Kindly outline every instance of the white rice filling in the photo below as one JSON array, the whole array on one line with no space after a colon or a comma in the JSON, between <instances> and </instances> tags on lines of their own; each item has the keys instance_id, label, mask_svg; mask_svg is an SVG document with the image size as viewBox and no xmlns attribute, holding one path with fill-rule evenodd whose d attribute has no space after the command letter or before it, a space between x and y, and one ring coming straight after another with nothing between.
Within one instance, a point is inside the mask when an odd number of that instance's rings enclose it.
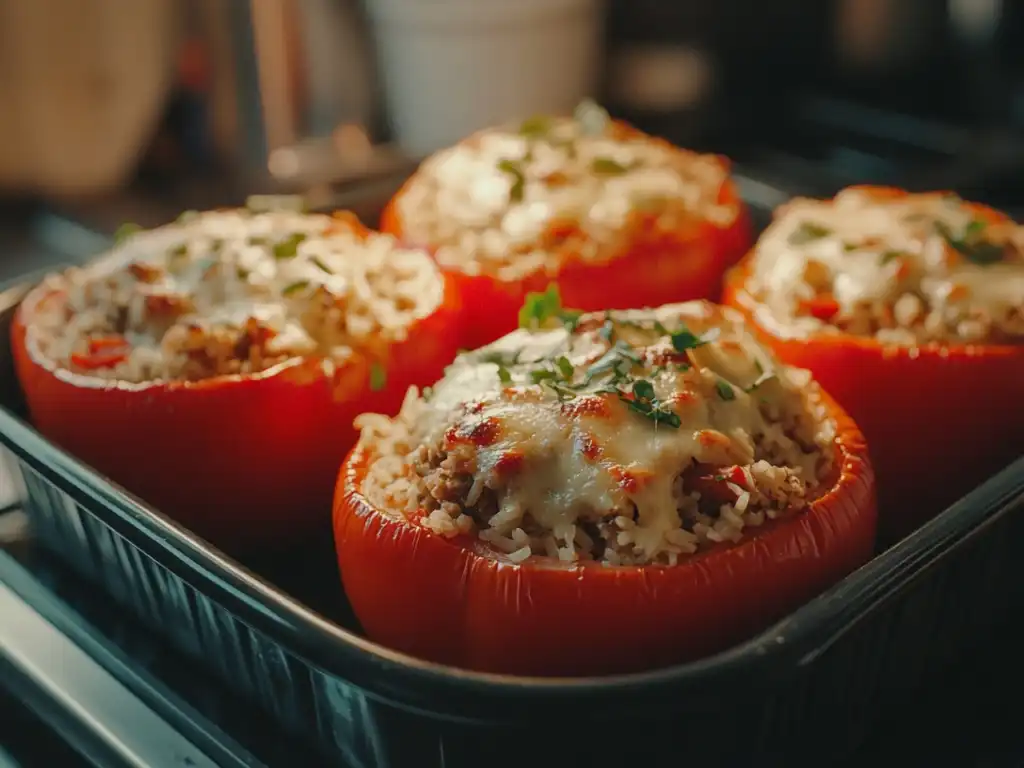
<instances>
[{"instance_id":1,"label":"white rice filling","mask_svg":"<svg viewBox=\"0 0 1024 768\"><path fill-rule=\"evenodd\" d=\"M400 248L392 237L375 233L365 235L350 218L284 211L253 213L244 209L187 215L174 224L133 235L97 262L46 277L35 296L58 295L40 304L29 329L31 341L42 357L55 365L90 376L127 382L196 380L224 374L255 373L297 357L317 356L327 360L343 360L357 350L378 358L391 343L404 339L410 327L436 310L443 298L443 279L425 252Z\"/></svg>"},{"instance_id":2,"label":"white rice filling","mask_svg":"<svg viewBox=\"0 0 1024 768\"><path fill-rule=\"evenodd\" d=\"M687 151L610 121L599 108L582 109L577 119L534 118L521 126L487 129L425 161L397 200L398 209L408 240L436 247L439 263L471 274L484 273L511 280L543 269L554 275L568 257L598 262L608 261L630 246L638 221L649 229L651 215L660 229L677 230L686 219L704 219L724 228L734 221L738 213L736 206L719 204L719 193L729 174L721 158Z\"/></svg>"},{"instance_id":3,"label":"white rice filling","mask_svg":"<svg viewBox=\"0 0 1024 768\"><path fill-rule=\"evenodd\" d=\"M1021 343L1024 339L1024 228L1011 222L1000 224L982 222L958 197L939 193L915 194L893 199L877 199L865 190L847 189L831 201L795 199L781 209L754 249L749 289L776 321L807 331L840 331L895 344L938 343Z\"/></svg>"},{"instance_id":4,"label":"white rice filling","mask_svg":"<svg viewBox=\"0 0 1024 768\"><path fill-rule=\"evenodd\" d=\"M373 458L362 490L373 504L444 536L473 535L513 562L542 555L565 561L595 560L608 564L672 564L709 546L739 540L768 521L799 512L833 475L835 429L807 372L780 367L745 331L734 313L699 301L638 312L614 313L610 327L603 316L585 316L576 332L516 333L480 351L462 356L425 398L412 389L395 419L368 413L357 420L362 442ZM628 344L637 360L617 382L603 376L585 386L582 382L616 345ZM628 403L637 381L650 382L654 414ZM709 341L681 351L669 339L680 329ZM561 380L545 376L537 384L538 372L561 368Z\"/></svg>"}]
</instances>

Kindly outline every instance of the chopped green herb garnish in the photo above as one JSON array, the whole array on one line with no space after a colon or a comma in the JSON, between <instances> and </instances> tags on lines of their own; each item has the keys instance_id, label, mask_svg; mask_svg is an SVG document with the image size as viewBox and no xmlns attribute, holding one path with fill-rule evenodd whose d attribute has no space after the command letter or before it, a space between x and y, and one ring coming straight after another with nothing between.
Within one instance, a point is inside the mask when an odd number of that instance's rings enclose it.
<instances>
[{"instance_id":1,"label":"chopped green herb garnish","mask_svg":"<svg viewBox=\"0 0 1024 768\"><path fill-rule=\"evenodd\" d=\"M387 382L387 371L380 363L374 362L371 366L370 370L369 381L371 391L376 392L383 390Z\"/></svg>"},{"instance_id":2,"label":"chopped green herb garnish","mask_svg":"<svg viewBox=\"0 0 1024 768\"><path fill-rule=\"evenodd\" d=\"M633 366L642 362L640 358L630 346L623 341L619 341L588 368L584 381L587 385L599 376L609 373L613 373L613 380L619 379L627 375L629 371Z\"/></svg>"},{"instance_id":3,"label":"chopped green herb garnish","mask_svg":"<svg viewBox=\"0 0 1024 768\"><path fill-rule=\"evenodd\" d=\"M935 221L935 229L948 243L952 247L971 262L982 265L991 264L1001 261L1005 255L1003 246L981 239L986 227L985 221L975 220L965 226L963 237L956 237L945 223L940 221Z\"/></svg>"},{"instance_id":4,"label":"chopped green herb garnish","mask_svg":"<svg viewBox=\"0 0 1024 768\"><path fill-rule=\"evenodd\" d=\"M832 230L821 225L810 222L803 222L788 238L789 244L798 245L808 243L825 237L831 234Z\"/></svg>"},{"instance_id":5,"label":"chopped green herb garnish","mask_svg":"<svg viewBox=\"0 0 1024 768\"><path fill-rule=\"evenodd\" d=\"M120 244L130 237L142 231L143 228L139 225L131 222L125 222L119 226L114 235L115 244L116 243Z\"/></svg>"},{"instance_id":6,"label":"chopped green herb garnish","mask_svg":"<svg viewBox=\"0 0 1024 768\"><path fill-rule=\"evenodd\" d=\"M655 397L655 392L652 382L643 379L639 379L634 382L632 387L633 393L637 398L645 400L653 400Z\"/></svg>"},{"instance_id":7,"label":"chopped green herb garnish","mask_svg":"<svg viewBox=\"0 0 1024 768\"><path fill-rule=\"evenodd\" d=\"M657 424L663 424L673 428L677 428L682 424L678 414L664 407L656 400L651 400L636 398L631 399L620 396L623 402L632 410L650 419Z\"/></svg>"},{"instance_id":8,"label":"chopped green herb garnish","mask_svg":"<svg viewBox=\"0 0 1024 768\"><path fill-rule=\"evenodd\" d=\"M851 252L856 250L860 247L857 243L843 242L843 248L844 252Z\"/></svg>"},{"instance_id":9,"label":"chopped green herb garnish","mask_svg":"<svg viewBox=\"0 0 1024 768\"><path fill-rule=\"evenodd\" d=\"M533 138L539 138L545 136L551 129L552 122L550 117L541 115L529 118L520 125L519 133L525 136Z\"/></svg>"},{"instance_id":10,"label":"chopped green herb garnish","mask_svg":"<svg viewBox=\"0 0 1024 768\"><path fill-rule=\"evenodd\" d=\"M186 256L188 252L188 247L186 243L181 243L170 249L169 254L170 257L176 259Z\"/></svg>"},{"instance_id":11,"label":"chopped green herb garnish","mask_svg":"<svg viewBox=\"0 0 1024 768\"><path fill-rule=\"evenodd\" d=\"M215 238L210 241L209 250L214 253L219 252L223 247L224 243L223 239Z\"/></svg>"},{"instance_id":12,"label":"chopped green herb garnish","mask_svg":"<svg viewBox=\"0 0 1024 768\"><path fill-rule=\"evenodd\" d=\"M309 286L309 281L305 280L300 280L287 285L282 291L283 296L291 296Z\"/></svg>"},{"instance_id":13,"label":"chopped green herb garnish","mask_svg":"<svg viewBox=\"0 0 1024 768\"><path fill-rule=\"evenodd\" d=\"M509 371L504 365L498 364L497 369L497 374L500 382L506 385L512 383L512 377Z\"/></svg>"},{"instance_id":14,"label":"chopped green herb garnish","mask_svg":"<svg viewBox=\"0 0 1024 768\"><path fill-rule=\"evenodd\" d=\"M523 200L525 188L525 176L519 164L512 160L508 159L503 159L498 164L498 169L512 176L512 182L509 195L511 202L520 202Z\"/></svg>"},{"instance_id":15,"label":"chopped green herb garnish","mask_svg":"<svg viewBox=\"0 0 1024 768\"><path fill-rule=\"evenodd\" d=\"M246 208L253 213L259 213L277 211L289 211L302 212L306 210L305 201L301 195L250 195L246 201Z\"/></svg>"},{"instance_id":16,"label":"chopped green herb garnish","mask_svg":"<svg viewBox=\"0 0 1024 768\"><path fill-rule=\"evenodd\" d=\"M716 381L716 390L720 398L725 401L730 401L735 399L736 395L735 391L731 385L723 380Z\"/></svg>"},{"instance_id":17,"label":"chopped green herb garnish","mask_svg":"<svg viewBox=\"0 0 1024 768\"><path fill-rule=\"evenodd\" d=\"M287 259L295 257L299 246L307 237L306 233L297 232L276 243L273 247L273 254L276 259Z\"/></svg>"},{"instance_id":18,"label":"chopped green herb garnish","mask_svg":"<svg viewBox=\"0 0 1024 768\"><path fill-rule=\"evenodd\" d=\"M237 267L236 272L238 279L243 280L243 281L248 279L250 273L248 270L241 267Z\"/></svg>"},{"instance_id":19,"label":"chopped green herb garnish","mask_svg":"<svg viewBox=\"0 0 1024 768\"><path fill-rule=\"evenodd\" d=\"M716 482L724 482L726 479L724 475L720 474L715 474L713 477Z\"/></svg>"},{"instance_id":20,"label":"chopped green herb garnish","mask_svg":"<svg viewBox=\"0 0 1024 768\"><path fill-rule=\"evenodd\" d=\"M530 372L530 378L534 384L538 384L544 381L558 378L558 374L556 371L548 369L535 369Z\"/></svg>"},{"instance_id":21,"label":"chopped green herb garnish","mask_svg":"<svg viewBox=\"0 0 1024 768\"><path fill-rule=\"evenodd\" d=\"M688 350L697 348L706 344L713 340L713 334L706 334L702 337L695 335L683 325L679 330L669 334L673 348L678 352L684 352Z\"/></svg>"},{"instance_id":22,"label":"chopped green herb garnish","mask_svg":"<svg viewBox=\"0 0 1024 768\"><path fill-rule=\"evenodd\" d=\"M885 265L904 256L903 252L896 250L887 250L881 255L880 264Z\"/></svg>"},{"instance_id":23,"label":"chopped green herb garnish","mask_svg":"<svg viewBox=\"0 0 1024 768\"><path fill-rule=\"evenodd\" d=\"M559 371L566 381L571 381L574 373L574 367L566 356L560 356L556 361Z\"/></svg>"},{"instance_id":24,"label":"chopped green herb garnish","mask_svg":"<svg viewBox=\"0 0 1024 768\"><path fill-rule=\"evenodd\" d=\"M580 126L584 134L593 135L601 135L605 133L610 122L610 117L608 112L591 99L585 99L574 109L574 119Z\"/></svg>"},{"instance_id":25,"label":"chopped green herb garnish","mask_svg":"<svg viewBox=\"0 0 1024 768\"><path fill-rule=\"evenodd\" d=\"M574 330L582 314L582 311L562 308L560 294L557 284L551 283L543 293L537 292L532 292L528 294L519 313L519 327L532 330L543 328L550 320L557 319L570 331Z\"/></svg>"},{"instance_id":26,"label":"chopped green herb garnish","mask_svg":"<svg viewBox=\"0 0 1024 768\"><path fill-rule=\"evenodd\" d=\"M547 379L542 382L543 385L548 387L554 391L560 400L571 399L575 398L578 393L570 387L560 384L556 381L551 379Z\"/></svg>"},{"instance_id":27,"label":"chopped green herb garnish","mask_svg":"<svg viewBox=\"0 0 1024 768\"><path fill-rule=\"evenodd\" d=\"M626 173L629 169L625 166L610 158L604 157L597 157L592 161L591 168L594 173L605 175L620 175Z\"/></svg>"},{"instance_id":28,"label":"chopped green herb garnish","mask_svg":"<svg viewBox=\"0 0 1024 768\"><path fill-rule=\"evenodd\" d=\"M254 246L265 246L269 244L269 238L262 236L253 236L248 238L248 244Z\"/></svg>"},{"instance_id":29,"label":"chopped green herb garnish","mask_svg":"<svg viewBox=\"0 0 1024 768\"><path fill-rule=\"evenodd\" d=\"M328 274L333 274L333 271L323 262L321 258L317 256L313 256L310 260L314 265L322 271Z\"/></svg>"},{"instance_id":30,"label":"chopped green herb garnish","mask_svg":"<svg viewBox=\"0 0 1024 768\"><path fill-rule=\"evenodd\" d=\"M979 235L986 229L987 225L983 220L975 219L967 224L964 231L964 239L969 240L975 238Z\"/></svg>"}]
</instances>

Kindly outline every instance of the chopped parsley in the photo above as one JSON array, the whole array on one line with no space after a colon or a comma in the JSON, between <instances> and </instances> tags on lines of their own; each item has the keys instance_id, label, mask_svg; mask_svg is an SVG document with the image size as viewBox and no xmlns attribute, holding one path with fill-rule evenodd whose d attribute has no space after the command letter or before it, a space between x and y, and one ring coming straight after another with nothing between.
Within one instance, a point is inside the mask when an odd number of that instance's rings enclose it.
<instances>
[{"instance_id":1,"label":"chopped parsley","mask_svg":"<svg viewBox=\"0 0 1024 768\"><path fill-rule=\"evenodd\" d=\"M788 242L793 245L800 245L824 238L831 234L832 230L822 225L811 222L802 222L797 229L792 232L788 238Z\"/></svg>"},{"instance_id":2,"label":"chopped parsley","mask_svg":"<svg viewBox=\"0 0 1024 768\"><path fill-rule=\"evenodd\" d=\"M383 390L387 382L387 371L380 363L375 362L370 366L369 383L371 391L376 392Z\"/></svg>"},{"instance_id":3,"label":"chopped parsley","mask_svg":"<svg viewBox=\"0 0 1024 768\"><path fill-rule=\"evenodd\" d=\"M648 380L638 379L632 384L632 397L628 397L619 391L619 398L632 410L650 419L656 424L664 424L673 428L679 428L681 424L680 417L673 411L663 405L655 395L653 384Z\"/></svg>"},{"instance_id":4,"label":"chopped parsley","mask_svg":"<svg viewBox=\"0 0 1024 768\"><path fill-rule=\"evenodd\" d=\"M880 262L881 265L885 265L893 261L901 258L905 255L903 252L896 250L887 250L881 255Z\"/></svg>"},{"instance_id":5,"label":"chopped parsley","mask_svg":"<svg viewBox=\"0 0 1024 768\"><path fill-rule=\"evenodd\" d=\"M181 243L170 249L169 254L170 258L178 259L187 255L188 251L188 245L185 243Z\"/></svg>"},{"instance_id":6,"label":"chopped parsley","mask_svg":"<svg viewBox=\"0 0 1024 768\"><path fill-rule=\"evenodd\" d=\"M561 356L556 360L556 364L563 378L567 380L571 380L574 374L574 367L566 356Z\"/></svg>"},{"instance_id":7,"label":"chopped parsley","mask_svg":"<svg viewBox=\"0 0 1024 768\"><path fill-rule=\"evenodd\" d=\"M523 171L520 165L516 162L509 159L503 159L498 164L498 169L512 177L512 183L510 189L509 196L510 202L520 202L524 199L525 183L526 179Z\"/></svg>"},{"instance_id":8,"label":"chopped parsley","mask_svg":"<svg viewBox=\"0 0 1024 768\"><path fill-rule=\"evenodd\" d=\"M302 280L291 283L282 289L282 295L287 296L291 296L308 287L309 281L305 280Z\"/></svg>"},{"instance_id":9,"label":"chopped parsley","mask_svg":"<svg viewBox=\"0 0 1024 768\"><path fill-rule=\"evenodd\" d=\"M602 175L621 175L629 171L628 167L619 163L613 159L605 157L595 157L591 164L591 168L594 173Z\"/></svg>"},{"instance_id":10,"label":"chopped parsley","mask_svg":"<svg viewBox=\"0 0 1024 768\"><path fill-rule=\"evenodd\" d=\"M580 373L565 355L547 361L529 372L529 381L553 391L560 400L571 399L583 393L615 395L629 410L659 424L678 429L681 424L680 416L657 398L653 382L646 378L636 378L631 375L635 368L643 364L643 359L637 349L622 339L613 342L615 321L610 311L597 334L612 345L594 362ZM526 328L543 327L549 320L558 319L571 331L575 328L580 312L563 310L557 286L552 283L544 293L530 293L520 313L520 326ZM493 350L481 356L482 360L498 363L498 379L507 384L513 378L504 366L508 357ZM684 349L708 343L708 335L699 338L684 328L677 333L679 346ZM669 333L657 320L654 327L661 332ZM668 368L662 367L651 373L652 378ZM678 370L687 370L690 366L682 365ZM641 323L632 323L638 327L648 327Z\"/></svg>"},{"instance_id":11,"label":"chopped parsley","mask_svg":"<svg viewBox=\"0 0 1024 768\"><path fill-rule=\"evenodd\" d=\"M585 377L584 383L588 384L592 382L598 377L605 374L611 373L613 382L620 380L628 375L633 366L640 364L642 360L631 346L625 342L619 341L588 368Z\"/></svg>"},{"instance_id":12,"label":"chopped parsley","mask_svg":"<svg viewBox=\"0 0 1024 768\"><path fill-rule=\"evenodd\" d=\"M519 327L532 330L542 328L551 320L559 320L569 331L574 330L583 312L576 310L562 308L560 293L557 284L551 283L545 292L532 292L528 294L519 314Z\"/></svg>"},{"instance_id":13,"label":"chopped parsley","mask_svg":"<svg viewBox=\"0 0 1024 768\"><path fill-rule=\"evenodd\" d=\"M237 267L236 272L238 279L244 281L248 279L250 272L246 269L241 267Z\"/></svg>"},{"instance_id":14,"label":"chopped parsley","mask_svg":"<svg viewBox=\"0 0 1024 768\"><path fill-rule=\"evenodd\" d=\"M731 384L722 380L717 380L715 387L720 398L724 401L732 401L737 397L734 389Z\"/></svg>"},{"instance_id":15,"label":"chopped parsley","mask_svg":"<svg viewBox=\"0 0 1024 768\"><path fill-rule=\"evenodd\" d=\"M715 334L709 333L702 336L694 335L685 325L675 332L668 333L673 347L676 351L681 353L691 349L694 349L709 343L714 340Z\"/></svg>"},{"instance_id":16,"label":"chopped parsley","mask_svg":"<svg viewBox=\"0 0 1024 768\"><path fill-rule=\"evenodd\" d=\"M991 264L1001 261L1004 255L1004 250L1003 246L981 239L987 226L983 220L973 220L965 228L962 237L956 237L946 223L939 221L935 221L935 229L946 241L953 248L971 262L981 265Z\"/></svg>"},{"instance_id":17,"label":"chopped parsley","mask_svg":"<svg viewBox=\"0 0 1024 768\"><path fill-rule=\"evenodd\" d=\"M295 257L299 246L307 237L306 233L296 232L273 245L273 254L275 258L279 260L288 259Z\"/></svg>"},{"instance_id":18,"label":"chopped parsley","mask_svg":"<svg viewBox=\"0 0 1024 768\"><path fill-rule=\"evenodd\" d=\"M115 243L119 244L124 242L129 238L143 230L141 226L135 223L129 222L125 222L119 226L114 235Z\"/></svg>"},{"instance_id":19,"label":"chopped parsley","mask_svg":"<svg viewBox=\"0 0 1024 768\"><path fill-rule=\"evenodd\" d=\"M635 397L642 399L649 400L653 399L655 396L655 392L652 382L642 379L638 379L633 384L632 390Z\"/></svg>"},{"instance_id":20,"label":"chopped parsley","mask_svg":"<svg viewBox=\"0 0 1024 768\"><path fill-rule=\"evenodd\" d=\"M317 268L324 272L328 274L333 274L333 271L323 262L321 258L317 256L313 256L310 260Z\"/></svg>"}]
</instances>

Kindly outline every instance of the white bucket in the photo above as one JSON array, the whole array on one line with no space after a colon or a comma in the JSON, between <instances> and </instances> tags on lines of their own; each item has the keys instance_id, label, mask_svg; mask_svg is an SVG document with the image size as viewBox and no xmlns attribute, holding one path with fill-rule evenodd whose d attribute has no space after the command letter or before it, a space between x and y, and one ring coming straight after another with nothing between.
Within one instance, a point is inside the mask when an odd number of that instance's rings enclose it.
<instances>
[{"instance_id":1,"label":"white bucket","mask_svg":"<svg viewBox=\"0 0 1024 768\"><path fill-rule=\"evenodd\" d=\"M603 14L603 0L369 0L368 7L375 31L389 112L398 144L413 156L422 156L452 144L476 130L505 121L542 113L570 112L580 100L594 92L599 67Z\"/></svg>"}]
</instances>

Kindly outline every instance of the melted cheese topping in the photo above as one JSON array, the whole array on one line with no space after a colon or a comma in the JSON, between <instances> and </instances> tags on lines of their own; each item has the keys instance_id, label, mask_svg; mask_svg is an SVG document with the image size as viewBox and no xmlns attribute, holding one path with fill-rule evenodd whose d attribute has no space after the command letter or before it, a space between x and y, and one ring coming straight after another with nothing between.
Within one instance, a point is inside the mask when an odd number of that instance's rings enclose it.
<instances>
[{"instance_id":1,"label":"melted cheese topping","mask_svg":"<svg viewBox=\"0 0 1024 768\"><path fill-rule=\"evenodd\" d=\"M67 302L44 302L30 329L45 358L82 373L133 382L182 378L194 379L221 374L258 371L294 357L311 356L343 360L355 349L378 356L388 344L403 339L411 325L432 313L442 301L444 286L440 272L424 252L400 248L391 236L368 233L352 218L283 211L230 210L184 215L177 223L131 236L108 255L85 267L49 277L38 290L67 296Z\"/></svg>"},{"instance_id":2,"label":"melted cheese topping","mask_svg":"<svg viewBox=\"0 0 1024 768\"><path fill-rule=\"evenodd\" d=\"M739 215L735 205L719 205L719 197L728 169L719 157L698 155L611 121L596 105L572 119L536 118L518 127L493 128L480 133L426 160L397 199L398 212L408 240L436 247L439 263L471 273L488 273L511 279L540 270L554 274L569 257L599 262L611 259L629 247L630 231L639 216L672 230L689 218L705 219L725 228Z\"/></svg>"},{"instance_id":3,"label":"melted cheese topping","mask_svg":"<svg viewBox=\"0 0 1024 768\"><path fill-rule=\"evenodd\" d=\"M843 191L832 201L797 199L783 207L755 247L748 287L778 321L809 332L827 327L898 343L989 340L1017 343L1024 339L1024 229L1012 223L987 223L955 196L936 193L879 198L867 190L853 188Z\"/></svg>"},{"instance_id":4,"label":"melted cheese topping","mask_svg":"<svg viewBox=\"0 0 1024 768\"><path fill-rule=\"evenodd\" d=\"M426 509L425 525L448 535L478 527L481 538L518 558L545 553L568 560L591 556L611 562L670 562L706 543L739 538L744 528L799 507L829 468L834 425L825 419L806 372L782 368L750 336L732 311L697 302L650 310L586 316L575 330L519 331L486 348L460 357L425 400L413 399L403 411L411 433L403 439L412 456L409 473L420 485L411 496L412 509ZM387 430L378 419L367 417L363 439L380 440Z\"/></svg>"}]
</instances>

